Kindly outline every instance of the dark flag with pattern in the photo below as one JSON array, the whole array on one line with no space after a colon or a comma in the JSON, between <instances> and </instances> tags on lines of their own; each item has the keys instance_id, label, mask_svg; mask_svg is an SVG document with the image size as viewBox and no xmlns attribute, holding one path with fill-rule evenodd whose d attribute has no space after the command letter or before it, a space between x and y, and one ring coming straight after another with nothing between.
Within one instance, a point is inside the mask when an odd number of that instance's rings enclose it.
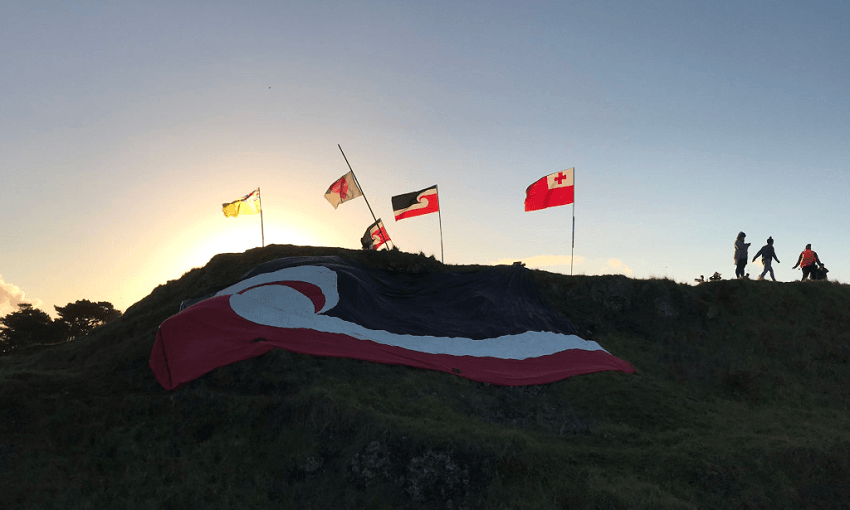
<instances>
[{"instance_id":1,"label":"dark flag with pattern","mask_svg":"<svg viewBox=\"0 0 850 510\"><path fill-rule=\"evenodd\" d=\"M167 389L176 388L222 366L264 354L276 348L317 356L342 357L440 371L482 382L512 386L549 383L580 374L604 371L634 372L633 366L609 353L596 342L580 339L572 324L542 302L530 270L520 266L497 266L475 271L422 273L407 273L362 267L337 257L293 257L264 263L235 283L213 295L195 301L161 324L151 353L150 366L160 384Z\"/></svg>"},{"instance_id":2,"label":"dark flag with pattern","mask_svg":"<svg viewBox=\"0 0 850 510\"><path fill-rule=\"evenodd\" d=\"M438 199L437 186L434 186L418 191L395 196L391 198L395 219L396 221L402 219L440 211Z\"/></svg>"},{"instance_id":3,"label":"dark flag with pattern","mask_svg":"<svg viewBox=\"0 0 850 510\"><path fill-rule=\"evenodd\" d=\"M378 250L382 246L389 242L390 238L380 218L367 228L361 240L361 243L364 249Z\"/></svg>"}]
</instances>

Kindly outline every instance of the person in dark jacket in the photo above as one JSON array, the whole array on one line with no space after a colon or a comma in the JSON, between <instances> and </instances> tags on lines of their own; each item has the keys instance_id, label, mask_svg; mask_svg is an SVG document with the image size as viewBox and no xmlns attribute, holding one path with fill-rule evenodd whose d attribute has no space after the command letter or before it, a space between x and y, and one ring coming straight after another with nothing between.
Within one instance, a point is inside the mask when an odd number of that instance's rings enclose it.
<instances>
[{"instance_id":1,"label":"person in dark jacket","mask_svg":"<svg viewBox=\"0 0 850 510\"><path fill-rule=\"evenodd\" d=\"M745 277L745 268L748 261L748 248L751 243L746 243L744 242L746 234L740 231L734 244L735 248L734 255L734 259L736 266L736 277L740 279Z\"/></svg>"},{"instance_id":2,"label":"person in dark jacket","mask_svg":"<svg viewBox=\"0 0 850 510\"><path fill-rule=\"evenodd\" d=\"M764 280L765 274L769 272L772 280L776 282L776 280L772 266L772 260L776 260L777 264L781 261L776 257L772 237L767 238L767 244L758 251L752 260L754 262L760 256L762 256L762 262L764 266L764 270L758 278L760 280Z\"/></svg>"},{"instance_id":3,"label":"person in dark jacket","mask_svg":"<svg viewBox=\"0 0 850 510\"><path fill-rule=\"evenodd\" d=\"M796 264L791 268L795 270L798 266L802 268L803 275L801 281L804 281L811 278L818 265L823 266L823 264L819 259L818 254L811 249L811 244L807 244L805 249L799 256Z\"/></svg>"}]
</instances>

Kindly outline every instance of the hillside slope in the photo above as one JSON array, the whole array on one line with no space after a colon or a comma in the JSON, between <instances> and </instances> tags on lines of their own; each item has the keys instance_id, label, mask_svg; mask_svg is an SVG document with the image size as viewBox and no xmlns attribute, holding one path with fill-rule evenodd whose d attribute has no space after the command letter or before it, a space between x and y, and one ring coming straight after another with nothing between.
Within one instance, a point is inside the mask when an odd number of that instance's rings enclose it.
<instances>
[{"instance_id":1,"label":"hillside slope","mask_svg":"<svg viewBox=\"0 0 850 510\"><path fill-rule=\"evenodd\" d=\"M575 377L552 384L511 388L487 385L443 373L343 359L320 358L279 351L221 368L174 392L164 391L146 366L159 323L176 312L182 300L220 290L263 261L294 255L333 255L386 270L412 272L477 270L473 267L443 265L421 255L290 246L271 246L238 254L224 254L160 287L127 310L121 319L80 340L0 358L0 495L4 508L436 508L846 508L850 496L850 287L831 283L722 281L689 286L666 280L634 280L619 276L572 277L535 270L534 276L544 300L575 325L583 337L594 340L638 369L636 375L608 372Z\"/></svg>"}]
</instances>

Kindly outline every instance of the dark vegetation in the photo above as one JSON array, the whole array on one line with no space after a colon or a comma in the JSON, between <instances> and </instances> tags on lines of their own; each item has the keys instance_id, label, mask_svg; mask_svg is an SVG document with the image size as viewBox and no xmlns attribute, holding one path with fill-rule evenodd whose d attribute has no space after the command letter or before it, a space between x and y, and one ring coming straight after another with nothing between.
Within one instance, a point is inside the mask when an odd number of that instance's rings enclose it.
<instances>
[{"instance_id":1,"label":"dark vegetation","mask_svg":"<svg viewBox=\"0 0 850 510\"><path fill-rule=\"evenodd\" d=\"M635 365L637 374L595 373L541 386L497 387L437 372L344 359L320 358L279 351L217 370L171 393L158 386L147 365L158 324L177 311L180 301L222 289L261 262L290 255L335 255L392 271L441 271L447 268L432 258L398 252L368 252L274 245L240 254L225 254L156 289L114 321L73 342L21 349L0 359L0 507L5 508L204 508L643 509L848 509L850 489L850 288L836 283L727 280L688 286L665 280L634 280L619 276L573 277L534 271L543 300L573 322L581 334ZM476 270L467 266L450 266L453 271Z\"/></svg>"},{"instance_id":2,"label":"dark vegetation","mask_svg":"<svg viewBox=\"0 0 850 510\"><path fill-rule=\"evenodd\" d=\"M83 299L62 307L54 307L59 316L55 321L46 313L26 303L20 304L18 310L0 318L0 354L6 354L18 349L34 345L44 345L73 340L89 334L96 328L120 318L121 314L110 302L93 302Z\"/></svg>"}]
</instances>

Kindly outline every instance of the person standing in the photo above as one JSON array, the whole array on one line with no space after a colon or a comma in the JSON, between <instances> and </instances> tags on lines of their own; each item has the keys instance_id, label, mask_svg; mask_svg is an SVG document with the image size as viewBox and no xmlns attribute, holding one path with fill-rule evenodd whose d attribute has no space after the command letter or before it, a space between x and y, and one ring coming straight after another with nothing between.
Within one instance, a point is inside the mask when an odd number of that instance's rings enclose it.
<instances>
[{"instance_id":1,"label":"person standing","mask_svg":"<svg viewBox=\"0 0 850 510\"><path fill-rule=\"evenodd\" d=\"M772 268L772 261L774 258L778 264L781 261L776 257L772 237L767 238L767 244L759 250L752 260L754 262L760 256L762 256L762 262L764 266L764 270L758 278L759 280L763 280L765 275L769 272L772 280L776 281L773 269Z\"/></svg>"},{"instance_id":2,"label":"person standing","mask_svg":"<svg viewBox=\"0 0 850 510\"><path fill-rule=\"evenodd\" d=\"M735 248L734 255L734 259L736 266L736 277L740 279L745 277L745 268L748 261L748 248L751 243L744 243L746 234L740 231L734 244Z\"/></svg>"},{"instance_id":3,"label":"person standing","mask_svg":"<svg viewBox=\"0 0 850 510\"><path fill-rule=\"evenodd\" d=\"M823 266L816 252L811 249L811 244L807 244L804 251L799 256L796 264L791 268L795 270L798 266L802 268L803 275L801 281L805 281L808 277L810 280L816 267L819 265Z\"/></svg>"}]
</instances>

